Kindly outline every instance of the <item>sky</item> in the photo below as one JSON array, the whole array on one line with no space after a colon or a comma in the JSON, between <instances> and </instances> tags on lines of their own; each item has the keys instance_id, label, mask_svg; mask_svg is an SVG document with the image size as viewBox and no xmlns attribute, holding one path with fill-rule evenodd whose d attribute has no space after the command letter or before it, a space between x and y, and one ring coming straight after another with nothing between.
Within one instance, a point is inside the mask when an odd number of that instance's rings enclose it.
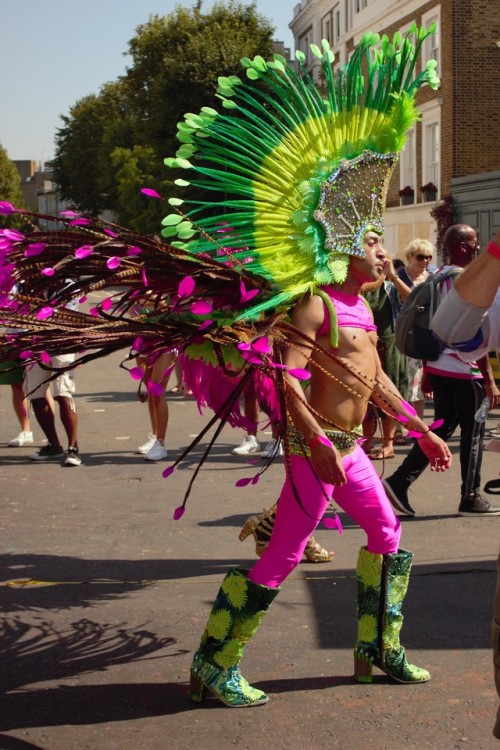
<instances>
[{"instance_id":1,"label":"sky","mask_svg":"<svg viewBox=\"0 0 500 750\"><path fill-rule=\"evenodd\" d=\"M125 54L138 25L147 22L149 14L165 15L173 11L177 5L193 8L194 0L0 0L0 142L11 160L35 160L43 163L54 156L54 133L63 124L59 115L67 115L72 105L84 96L98 92L103 84L117 79L131 61ZM269 19L276 28L274 36L293 49L293 37L288 27L298 0L256 0L257 11ZM208 11L214 0L203 0L203 10ZM250 4L250 0L240 0L244 4Z\"/></svg>"}]
</instances>

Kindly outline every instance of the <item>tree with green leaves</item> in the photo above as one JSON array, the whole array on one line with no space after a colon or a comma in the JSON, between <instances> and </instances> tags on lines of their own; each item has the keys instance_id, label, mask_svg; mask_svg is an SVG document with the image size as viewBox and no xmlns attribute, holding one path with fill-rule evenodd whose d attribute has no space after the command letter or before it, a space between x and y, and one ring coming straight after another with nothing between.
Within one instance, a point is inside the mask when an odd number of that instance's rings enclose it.
<instances>
[{"instance_id":1,"label":"tree with green leaves","mask_svg":"<svg viewBox=\"0 0 500 750\"><path fill-rule=\"evenodd\" d=\"M98 95L92 94L79 100L71 107L69 116L62 116L64 126L56 133L56 149L53 163L54 177L62 198L81 210L95 215L107 208L113 208L116 198L114 177L110 168L111 153L116 146L127 147L133 144L132 130L127 112L127 100L122 82L105 84Z\"/></svg>"},{"instance_id":2,"label":"tree with green leaves","mask_svg":"<svg viewBox=\"0 0 500 750\"><path fill-rule=\"evenodd\" d=\"M85 212L97 214L107 207L114 212L118 221L149 233L158 233L162 214L159 206L147 206L147 199L140 195L140 187L149 186L168 198L174 177L163 165L164 158L174 154L178 146L176 139L177 125L187 111L196 112L204 106L219 106L216 96L217 82L219 75L244 74L239 62L242 57L259 54L267 58L272 52L273 27L267 19L257 13L255 3L245 5L235 0L217 2L204 14L201 0L192 8L176 7L175 11L165 16L151 15L146 23L138 27L127 48L132 62L118 82L106 84L97 95L93 94L78 101L71 109L56 137L55 176L63 198Z\"/></svg>"},{"instance_id":3,"label":"tree with green leaves","mask_svg":"<svg viewBox=\"0 0 500 750\"><path fill-rule=\"evenodd\" d=\"M20 175L15 165L9 158L7 152L0 144L0 200L9 202L17 208L24 207L24 200L20 185ZM19 217L14 214L8 216L0 215L0 226L16 226L19 222Z\"/></svg>"}]
</instances>

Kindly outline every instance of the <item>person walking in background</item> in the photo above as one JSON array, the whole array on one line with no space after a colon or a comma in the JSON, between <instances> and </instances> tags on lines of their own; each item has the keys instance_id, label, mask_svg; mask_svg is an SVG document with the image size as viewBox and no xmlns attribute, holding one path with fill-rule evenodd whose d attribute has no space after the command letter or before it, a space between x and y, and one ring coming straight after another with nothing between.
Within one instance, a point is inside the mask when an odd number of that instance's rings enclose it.
<instances>
[{"instance_id":1,"label":"person walking in background","mask_svg":"<svg viewBox=\"0 0 500 750\"><path fill-rule=\"evenodd\" d=\"M8 442L8 446L13 447L20 447L33 444L33 435L30 424L29 415L29 403L25 396L24 387L25 369L21 360L17 359L14 361L10 361L0 364L0 385L9 385L11 388L12 402L13 408L20 425L21 429L17 436ZM19 285L15 284L12 288L8 297L14 299L18 293ZM3 330L7 334L13 334L20 329L7 327ZM11 369L16 363L17 367Z\"/></svg>"},{"instance_id":2,"label":"person walking in background","mask_svg":"<svg viewBox=\"0 0 500 750\"><path fill-rule=\"evenodd\" d=\"M13 447L20 447L33 444L33 435L30 424L29 413L29 403L25 396L23 384L25 375L24 368L20 361L16 368L7 372L6 370L16 363L8 362L0 365L0 385L9 385L11 389L13 408L20 425L21 430L18 435L8 442L8 446Z\"/></svg>"},{"instance_id":3,"label":"person walking in background","mask_svg":"<svg viewBox=\"0 0 500 750\"><path fill-rule=\"evenodd\" d=\"M78 446L78 419L74 401L75 387L74 370L69 370L61 373L51 381L47 381L51 369L56 370L61 367L66 367L74 361L75 355L71 354L51 357L50 362L43 368L37 364L27 369L25 383L25 389L30 398L35 416L41 428L47 439L48 444L36 452L30 455L30 459L37 462L64 458L64 466L79 466L81 462ZM66 433L68 448L65 452L58 435L55 423L55 415L52 407L51 398L58 403L60 418Z\"/></svg>"},{"instance_id":4,"label":"person walking in background","mask_svg":"<svg viewBox=\"0 0 500 750\"><path fill-rule=\"evenodd\" d=\"M500 515L500 509L492 506L480 493L482 453L484 434L484 424L477 421L475 416L485 396L489 396L492 407L499 403L500 394L495 384L488 356L483 356L476 362L466 363L461 360L456 352L448 348L443 351L437 360L427 364L425 370L429 377L433 394L435 419L444 421L435 431L446 441L450 439L456 428L460 426L460 448L461 486L458 513L464 516L475 516ZM417 441L396 471L383 482L389 498L396 510L409 515L416 515L408 499L408 490L429 464ZM443 239L444 251L452 265L464 268L474 259L480 249L475 229L467 225L457 224L448 229ZM441 285L441 294L443 299L452 287L451 280L445 280ZM447 271L446 265L436 273Z\"/></svg>"},{"instance_id":5,"label":"person walking in background","mask_svg":"<svg viewBox=\"0 0 500 750\"><path fill-rule=\"evenodd\" d=\"M384 371L404 398L407 399L408 383L408 376L407 357L396 347L394 331L395 322L400 304L399 297L406 298L411 290L397 274L392 261L387 257L384 262L383 267L384 274L376 285L367 285L364 295L372 311L377 331L377 347ZM379 413L382 432L382 449L376 449L373 444L377 423L377 412L372 406L367 412L363 425L363 433L366 438L364 449L371 460L386 460L394 457L394 444L397 422L384 412Z\"/></svg>"},{"instance_id":6,"label":"person walking in background","mask_svg":"<svg viewBox=\"0 0 500 750\"><path fill-rule=\"evenodd\" d=\"M492 350L500 351L500 231L498 231L481 256L474 260L457 280L453 288L438 310L433 320L432 327L435 334L451 347L455 348L465 360L476 357L480 358ZM495 681L497 693L500 699L500 553L497 562L497 581L491 635ZM500 707L499 705L493 730L494 737L500 740Z\"/></svg>"},{"instance_id":7,"label":"person walking in background","mask_svg":"<svg viewBox=\"0 0 500 750\"><path fill-rule=\"evenodd\" d=\"M432 262L434 254L434 247L430 241L418 238L410 242L405 251L405 256L407 264L404 268L398 271L398 276L410 290L427 280L430 274L429 266ZM423 417L426 398L425 390L429 385L423 386L424 364L420 359L407 357L409 386L408 391L408 400L416 410L419 416ZM408 295L400 295L402 303Z\"/></svg>"},{"instance_id":8,"label":"person walking in background","mask_svg":"<svg viewBox=\"0 0 500 750\"><path fill-rule=\"evenodd\" d=\"M137 448L137 452L144 455L145 460L154 462L166 459L168 455L165 443L165 439L168 425L169 411L165 395L169 379L177 356L176 352L169 351L156 354L150 358L146 357L137 358L138 363L144 370L145 374L144 378L148 388L147 399L151 429L146 442Z\"/></svg>"}]
</instances>

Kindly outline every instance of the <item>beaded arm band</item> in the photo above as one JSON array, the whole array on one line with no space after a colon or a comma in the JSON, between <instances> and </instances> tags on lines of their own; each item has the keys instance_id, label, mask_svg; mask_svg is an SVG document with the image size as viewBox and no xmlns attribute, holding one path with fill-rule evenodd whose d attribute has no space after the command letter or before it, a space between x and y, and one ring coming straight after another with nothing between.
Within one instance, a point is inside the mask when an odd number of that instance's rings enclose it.
<instances>
[{"instance_id":1,"label":"beaded arm band","mask_svg":"<svg viewBox=\"0 0 500 750\"><path fill-rule=\"evenodd\" d=\"M486 251L498 260L500 260L500 245L495 244L493 241L490 241L487 246Z\"/></svg>"}]
</instances>

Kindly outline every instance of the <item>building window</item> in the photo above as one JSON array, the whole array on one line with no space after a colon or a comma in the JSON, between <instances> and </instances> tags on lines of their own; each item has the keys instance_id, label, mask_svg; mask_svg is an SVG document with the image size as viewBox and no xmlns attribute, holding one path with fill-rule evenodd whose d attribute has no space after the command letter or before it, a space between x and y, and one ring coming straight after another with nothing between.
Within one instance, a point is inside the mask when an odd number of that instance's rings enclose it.
<instances>
[{"instance_id":1,"label":"building window","mask_svg":"<svg viewBox=\"0 0 500 750\"><path fill-rule=\"evenodd\" d=\"M310 62L310 38L309 33L300 38L299 43L299 48L303 53L305 57L305 65L308 66Z\"/></svg>"},{"instance_id":2,"label":"building window","mask_svg":"<svg viewBox=\"0 0 500 750\"><path fill-rule=\"evenodd\" d=\"M322 20L322 38L326 39L329 42L330 46L333 42L331 32L331 19L329 15Z\"/></svg>"},{"instance_id":3,"label":"building window","mask_svg":"<svg viewBox=\"0 0 500 750\"><path fill-rule=\"evenodd\" d=\"M416 144L415 129L414 127L407 133L407 141L404 149L401 153L400 162L400 189L410 186L416 193Z\"/></svg>"},{"instance_id":4,"label":"building window","mask_svg":"<svg viewBox=\"0 0 500 750\"><path fill-rule=\"evenodd\" d=\"M353 14L359 13L367 7L369 3L369 0L352 0L352 6Z\"/></svg>"},{"instance_id":5,"label":"building window","mask_svg":"<svg viewBox=\"0 0 500 750\"><path fill-rule=\"evenodd\" d=\"M431 12L422 16L422 25L427 29L433 24L437 25L434 32L425 39L423 46L423 66L424 68L428 60L433 59L437 61L437 71L439 74L440 66L440 18L439 7Z\"/></svg>"},{"instance_id":6,"label":"building window","mask_svg":"<svg viewBox=\"0 0 500 750\"><path fill-rule=\"evenodd\" d=\"M334 31L334 44L338 43L339 40L342 35L340 7L338 5L333 9Z\"/></svg>"},{"instance_id":7,"label":"building window","mask_svg":"<svg viewBox=\"0 0 500 750\"><path fill-rule=\"evenodd\" d=\"M424 123L423 130L423 179L424 183L433 183L439 187L440 179L440 129L439 122Z\"/></svg>"}]
</instances>

